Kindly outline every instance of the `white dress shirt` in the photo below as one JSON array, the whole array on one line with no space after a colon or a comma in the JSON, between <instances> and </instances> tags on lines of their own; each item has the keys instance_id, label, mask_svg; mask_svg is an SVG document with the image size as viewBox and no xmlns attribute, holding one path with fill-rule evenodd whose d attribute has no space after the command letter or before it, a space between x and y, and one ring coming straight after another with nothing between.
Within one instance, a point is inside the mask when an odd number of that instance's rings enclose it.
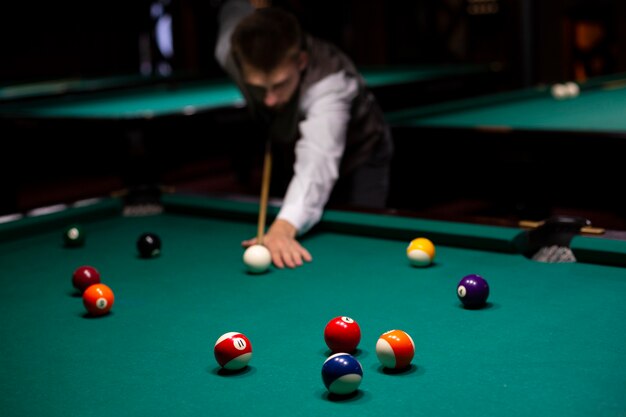
<instances>
[{"instance_id":1,"label":"white dress shirt","mask_svg":"<svg viewBox=\"0 0 626 417\"><path fill-rule=\"evenodd\" d=\"M320 221L325 206L339 175L339 168L346 142L347 128L350 116L351 103L358 93L358 81L341 71L326 76L300 93L299 110L304 117L299 126L300 136L295 146L294 174L289 184L277 217L287 221L295 226L300 236ZM220 12L220 24L215 54L216 59L224 68L230 53L230 37L237 23L254 10L247 0L230 0L225 3Z\"/></svg>"}]
</instances>

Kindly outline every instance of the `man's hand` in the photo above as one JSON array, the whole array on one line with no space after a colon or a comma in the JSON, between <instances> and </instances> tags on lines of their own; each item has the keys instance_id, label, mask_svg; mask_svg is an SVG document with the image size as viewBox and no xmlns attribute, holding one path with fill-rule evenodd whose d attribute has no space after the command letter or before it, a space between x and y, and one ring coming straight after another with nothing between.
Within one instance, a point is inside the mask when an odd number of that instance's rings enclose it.
<instances>
[{"instance_id":1,"label":"man's hand","mask_svg":"<svg viewBox=\"0 0 626 417\"><path fill-rule=\"evenodd\" d=\"M290 268L303 265L303 261L311 262L312 258L310 254L296 239L297 231L295 227L286 220L276 219L264 236L263 243L269 250L272 256L272 261L277 268L283 268L286 266ZM257 243L257 239L253 238L242 242L242 246L246 248Z\"/></svg>"}]
</instances>

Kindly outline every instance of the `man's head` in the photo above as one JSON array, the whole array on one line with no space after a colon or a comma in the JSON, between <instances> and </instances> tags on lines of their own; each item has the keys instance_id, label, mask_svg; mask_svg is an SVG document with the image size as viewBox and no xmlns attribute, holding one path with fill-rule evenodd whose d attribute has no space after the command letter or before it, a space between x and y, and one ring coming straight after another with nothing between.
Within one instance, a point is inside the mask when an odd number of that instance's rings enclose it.
<instances>
[{"instance_id":1,"label":"man's head","mask_svg":"<svg viewBox=\"0 0 626 417\"><path fill-rule=\"evenodd\" d=\"M257 9L253 14L243 19L236 28L232 36L231 41L234 54L241 67L244 82L250 86L255 98L263 102L267 107L279 109L291 99L298 88L302 70L306 67L308 60L308 55L302 48L302 33L297 19L289 13L278 8L270 8Z\"/></svg>"}]
</instances>

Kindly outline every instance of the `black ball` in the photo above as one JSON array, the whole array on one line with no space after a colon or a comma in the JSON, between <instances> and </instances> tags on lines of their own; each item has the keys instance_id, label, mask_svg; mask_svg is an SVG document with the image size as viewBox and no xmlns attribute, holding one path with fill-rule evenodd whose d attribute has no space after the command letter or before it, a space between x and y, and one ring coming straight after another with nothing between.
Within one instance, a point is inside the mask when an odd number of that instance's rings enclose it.
<instances>
[{"instance_id":1,"label":"black ball","mask_svg":"<svg viewBox=\"0 0 626 417\"><path fill-rule=\"evenodd\" d=\"M137 241L136 245L139 253L141 257L145 258L149 258L154 257L159 255L161 251L161 240L157 234L147 232L140 235Z\"/></svg>"}]
</instances>

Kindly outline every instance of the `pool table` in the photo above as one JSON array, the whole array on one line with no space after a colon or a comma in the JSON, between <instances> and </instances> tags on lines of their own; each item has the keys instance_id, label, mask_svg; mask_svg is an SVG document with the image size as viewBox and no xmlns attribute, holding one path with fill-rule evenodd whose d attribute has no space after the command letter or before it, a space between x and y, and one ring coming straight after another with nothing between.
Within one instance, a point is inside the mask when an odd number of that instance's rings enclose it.
<instances>
[{"instance_id":1,"label":"pool table","mask_svg":"<svg viewBox=\"0 0 626 417\"><path fill-rule=\"evenodd\" d=\"M208 112L218 109L244 106L243 97L234 83L229 78L200 78L196 76L176 76L164 78L126 75L89 79L57 80L19 85L0 87L0 116L33 119L152 119L160 117L191 115ZM369 86L377 96L384 110L395 110L408 105L414 106L420 103L443 101L452 97L458 98L496 89L503 80L500 76L506 72L498 64L441 64L437 65L403 66L367 66L360 68L361 73Z\"/></svg>"},{"instance_id":2,"label":"pool table","mask_svg":"<svg viewBox=\"0 0 626 417\"><path fill-rule=\"evenodd\" d=\"M621 73L591 79L581 84L578 98L556 99L551 94L549 84L529 89L508 91L388 113L397 147L394 177L399 178L414 178L417 167L426 179L407 193L406 184L396 181L392 196L394 206L413 208L426 201L444 201L448 196L508 200L514 206L526 207L541 218L553 207L612 208L626 218L626 209L620 192L615 192L623 178L623 157L626 153L626 74Z\"/></svg>"},{"instance_id":3,"label":"pool table","mask_svg":"<svg viewBox=\"0 0 626 417\"><path fill-rule=\"evenodd\" d=\"M23 82L0 85L0 103L23 101L48 97L60 96L65 94L84 93L88 93L127 87L133 85L145 85L152 82L162 81L162 77L144 76L137 74L122 74L118 75L105 77L76 77L52 79L46 79L38 81Z\"/></svg>"},{"instance_id":4,"label":"pool table","mask_svg":"<svg viewBox=\"0 0 626 417\"><path fill-rule=\"evenodd\" d=\"M131 188L163 182L198 165L222 167L230 165L239 182L246 183L255 157L262 153L263 143L258 140L259 128L250 119L240 92L230 80L179 76L168 78L120 76L87 80L59 80L0 88L0 129L3 133L3 151L0 157L0 186L6 191L0 201L0 212L21 210L25 204L20 196L22 188L47 181L75 181L78 174L94 183L115 184ZM362 68L365 79L379 98L384 109L397 109L404 105L440 101L452 96L461 97L496 88L503 70L491 65L424 65L408 67L366 67ZM16 168L8 168L16 159L18 163ZM99 188L94 195L107 191Z\"/></svg>"},{"instance_id":5,"label":"pool table","mask_svg":"<svg viewBox=\"0 0 626 417\"><path fill-rule=\"evenodd\" d=\"M256 233L257 203L170 194L163 196L163 212L151 215L126 215L120 200L109 198L34 217L27 217L0 225L0 287L4 300L0 305L0 409L5 417L22 416L278 416L282 415L341 416L421 415L438 416L623 416L626 412L626 241L576 235L570 243L578 263L540 263L518 253L528 231L522 229L429 220L374 213L327 210L320 225L302 240L315 259L298 269L271 269L265 274L248 274L243 264L240 242ZM355 356L363 367L363 380L357 392L349 397L330 396L322 382L320 367L329 354L322 334L327 321L342 314L358 321L363 335ZM71 283L73 269L86 264L96 267L116 296L109 315L89 317ZM410 368L392 373L381 367L374 349L379 335L390 329L401 329L413 336L416 352ZM253 356L247 368L237 373L222 372L213 355L213 345L221 334L231 331L243 332L252 342ZM480 310L464 310L456 294L456 284L467 274L481 274L490 284L488 304ZM433 265L423 268L411 266L406 257L407 242L418 236L429 237L437 247ZM160 234L163 244L161 256L150 259L139 258L134 244L138 236L147 230ZM61 233L69 223L83 226L86 236L84 247L64 248ZM268 216L276 214L276 207L269 206Z\"/></svg>"}]
</instances>

